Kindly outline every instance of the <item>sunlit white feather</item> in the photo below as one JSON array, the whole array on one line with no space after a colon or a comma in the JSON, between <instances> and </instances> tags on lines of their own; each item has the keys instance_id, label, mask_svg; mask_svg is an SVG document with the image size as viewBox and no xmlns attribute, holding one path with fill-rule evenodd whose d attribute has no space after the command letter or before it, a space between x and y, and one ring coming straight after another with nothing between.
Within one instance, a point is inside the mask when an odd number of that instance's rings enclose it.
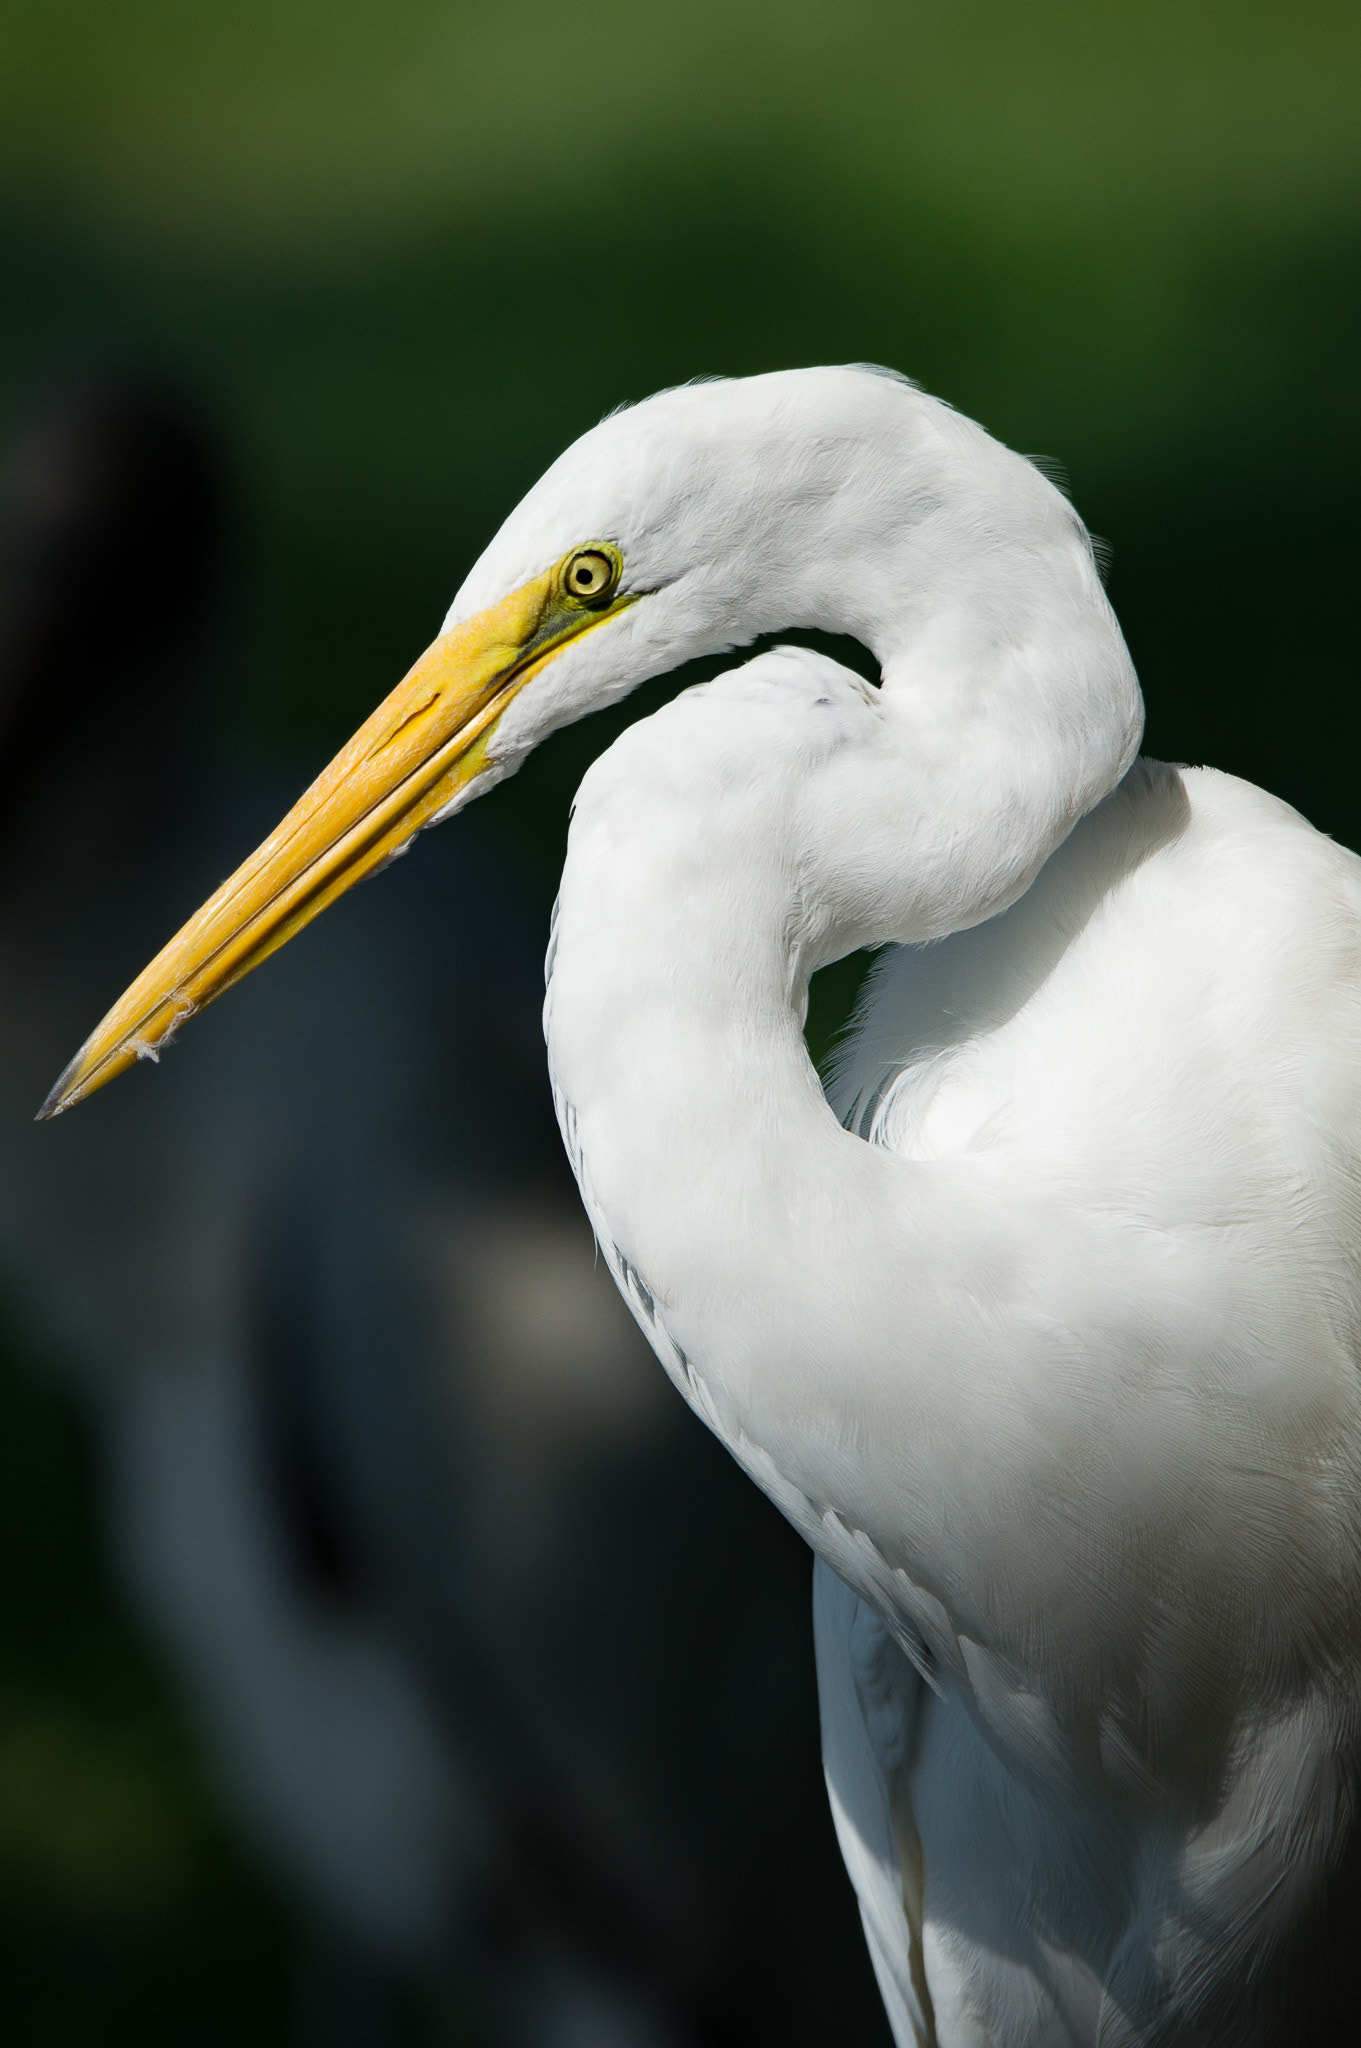
<instances>
[{"instance_id":1,"label":"sunlit white feather","mask_svg":"<svg viewBox=\"0 0 1361 2048\"><path fill-rule=\"evenodd\" d=\"M568 650L514 702L495 741L507 770L548 731L687 658L795 625L853 633L880 659L880 690L817 655L782 649L695 690L624 734L582 784L563 879L545 1021L554 1088L588 1209L622 1288L678 1385L849 1590L823 1582L818 1629L833 1804L898 2039L951 2048L1323 2040L1348 1966L1327 1890L1353 1881L1361 1641L1361 1267L1361 867L1275 801L1227 777L1132 764L1142 716L1134 675L1072 508L1028 465L901 381L843 369L684 389L602 423L546 473L475 568L450 617L462 619L591 537L616 543L639 603ZM809 975L860 945L891 945L834 1086L846 1130L823 1098L800 1035Z\"/></svg>"}]
</instances>

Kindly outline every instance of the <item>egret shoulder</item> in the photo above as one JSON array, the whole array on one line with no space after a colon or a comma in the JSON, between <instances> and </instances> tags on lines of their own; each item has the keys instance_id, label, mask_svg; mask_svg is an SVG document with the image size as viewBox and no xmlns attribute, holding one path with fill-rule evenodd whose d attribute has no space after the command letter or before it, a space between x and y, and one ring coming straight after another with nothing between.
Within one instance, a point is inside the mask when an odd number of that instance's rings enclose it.
<instances>
[{"instance_id":1,"label":"egret shoulder","mask_svg":"<svg viewBox=\"0 0 1361 2048\"><path fill-rule=\"evenodd\" d=\"M912 1159L1025 1154L1030 1170L1090 1186L1105 1208L1125 1195L1143 1218L1155 1183L1164 1222L1215 1220L1214 1177L1237 1211L1272 1159L1286 1173L1292 1149L1342 1141L1345 1160L1361 1134L1361 860L1318 832L1287 805L1231 775L1139 761L1116 790L1083 819L1020 900L1000 916L931 945L889 949L875 966L856 1028L837 1059L828 1092L847 1127Z\"/></svg>"}]
</instances>

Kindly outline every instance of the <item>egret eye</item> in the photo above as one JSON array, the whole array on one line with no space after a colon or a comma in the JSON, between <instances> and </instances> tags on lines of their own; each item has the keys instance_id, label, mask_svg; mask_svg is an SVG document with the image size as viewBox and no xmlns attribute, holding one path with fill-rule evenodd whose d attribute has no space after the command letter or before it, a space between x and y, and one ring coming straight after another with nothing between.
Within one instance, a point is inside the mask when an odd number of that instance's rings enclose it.
<instances>
[{"instance_id":1,"label":"egret eye","mask_svg":"<svg viewBox=\"0 0 1361 2048\"><path fill-rule=\"evenodd\" d=\"M613 550L596 547L579 550L568 559L562 575L563 588L569 597L581 603L598 604L612 595L622 572L622 562Z\"/></svg>"}]
</instances>

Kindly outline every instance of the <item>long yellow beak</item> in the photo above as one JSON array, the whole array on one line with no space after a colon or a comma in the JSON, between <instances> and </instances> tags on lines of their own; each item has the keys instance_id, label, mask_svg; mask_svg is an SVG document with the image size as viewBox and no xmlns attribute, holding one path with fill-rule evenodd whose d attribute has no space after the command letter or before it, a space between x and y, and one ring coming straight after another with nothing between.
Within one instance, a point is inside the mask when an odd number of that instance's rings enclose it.
<instances>
[{"instance_id":1,"label":"long yellow beak","mask_svg":"<svg viewBox=\"0 0 1361 2048\"><path fill-rule=\"evenodd\" d=\"M487 744L510 699L571 639L617 613L629 600L623 596L591 609L574 602L561 565L438 639L309 788L273 833L187 923L128 989L65 1069L39 1112L39 1120L57 1116L142 1058L155 1058L184 1022L259 964L344 892L400 849L487 767Z\"/></svg>"}]
</instances>

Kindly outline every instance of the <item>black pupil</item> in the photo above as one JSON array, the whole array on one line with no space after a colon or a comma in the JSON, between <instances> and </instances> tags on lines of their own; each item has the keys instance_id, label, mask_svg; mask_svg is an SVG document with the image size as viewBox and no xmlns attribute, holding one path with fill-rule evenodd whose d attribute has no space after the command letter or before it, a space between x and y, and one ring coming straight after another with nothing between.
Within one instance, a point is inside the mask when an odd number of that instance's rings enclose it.
<instances>
[{"instance_id":1,"label":"black pupil","mask_svg":"<svg viewBox=\"0 0 1361 2048\"><path fill-rule=\"evenodd\" d=\"M583 586L587 586L593 582L595 577L595 571L589 566L584 564L579 567L577 574L578 583Z\"/></svg>"}]
</instances>

